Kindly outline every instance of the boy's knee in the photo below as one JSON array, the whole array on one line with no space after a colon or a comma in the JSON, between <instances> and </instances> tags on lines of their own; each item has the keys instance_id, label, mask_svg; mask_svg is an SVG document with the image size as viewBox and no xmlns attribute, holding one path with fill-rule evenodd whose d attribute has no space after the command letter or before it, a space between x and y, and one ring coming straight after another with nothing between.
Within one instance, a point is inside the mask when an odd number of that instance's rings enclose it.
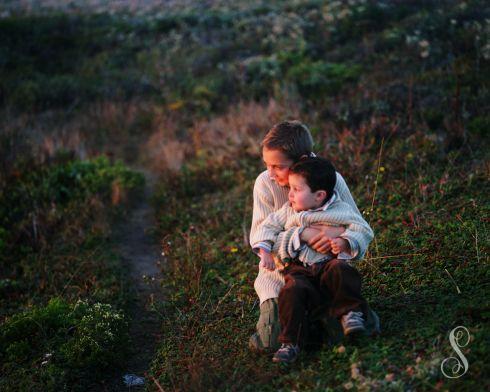
<instances>
[{"instance_id":1,"label":"boy's knee","mask_svg":"<svg viewBox=\"0 0 490 392\"><path fill-rule=\"evenodd\" d=\"M334 269L343 268L349 264L344 260L337 259L333 259L328 262L328 266L330 269Z\"/></svg>"},{"instance_id":2,"label":"boy's knee","mask_svg":"<svg viewBox=\"0 0 490 392\"><path fill-rule=\"evenodd\" d=\"M329 260L327 268L325 268L324 273L340 273L344 271L349 271L356 268L352 267L347 261L344 260L334 259L330 261Z\"/></svg>"},{"instance_id":3,"label":"boy's knee","mask_svg":"<svg viewBox=\"0 0 490 392\"><path fill-rule=\"evenodd\" d=\"M285 278L285 284L281 291L286 290L284 289L291 290L302 290L307 288L309 284L309 282L305 280L303 276L299 275L286 275Z\"/></svg>"},{"instance_id":4,"label":"boy's knee","mask_svg":"<svg viewBox=\"0 0 490 392\"><path fill-rule=\"evenodd\" d=\"M280 302L287 298L296 298L304 296L310 288L310 284L306 281L300 277L296 277L294 275L290 276L287 276L285 280L285 284L281 290L279 294L279 300Z\"/></svg>"}]
</instances>

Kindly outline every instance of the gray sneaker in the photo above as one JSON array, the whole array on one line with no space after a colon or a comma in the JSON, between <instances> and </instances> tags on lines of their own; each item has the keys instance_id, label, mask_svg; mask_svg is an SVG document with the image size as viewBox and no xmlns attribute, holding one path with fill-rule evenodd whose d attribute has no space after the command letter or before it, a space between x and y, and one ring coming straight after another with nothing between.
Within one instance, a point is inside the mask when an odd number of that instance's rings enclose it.
<instances>
[{"instance_id":1,"label":"gray sneaker","mask_svg":"<svg viewBox=\"0 0 490 392\"><path fill-rule=\"evenodd\" d=\"M370 336L375 336L380 335L381 331L380 322L379 316L371 309L369 309L369 311L365 325L366 329L366 333Z\"/></svg>"},{"instance_id":2,"label":"gray sneaker","mask_svg":"<svg viewBox=\"0 0 490 392\"><path fill-rule=\"evenodd\" d=\"M295 362L299 354L300 349L297 345L289 344L282 344L280 348L276 352L273 357L273 362L280 363L291 363Z\"/></svg>"},{"instance_id":3,"label":"gray sneaker","mask_svg":"<svg viewBox=\"0 0 490 392\"><path fill-rule=\"evenodd\" d=\"M343 332L345 336L352 334L365 333L366 331L365 325L362 312L351 311L341 317L341 323L343 328Z\"/></svg>"}]
</instances>

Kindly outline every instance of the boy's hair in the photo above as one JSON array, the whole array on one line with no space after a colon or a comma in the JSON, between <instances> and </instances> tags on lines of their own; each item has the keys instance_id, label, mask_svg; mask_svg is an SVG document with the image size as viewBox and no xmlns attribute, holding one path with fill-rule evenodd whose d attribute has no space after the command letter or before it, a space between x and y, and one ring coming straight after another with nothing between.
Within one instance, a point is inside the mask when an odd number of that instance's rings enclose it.
<instances>
[{"instance_id":1,"label":"boy's hair","mask_svg":"<svg viewBox=\"0 0 490 392\"><path fill-rule=\"evenodd\" d=\"M312 152L313 144L313 140L310 131L305 125L298 121L284 121L273 126L265 136L261 144L261 148L266 148L270 150L278 150L284 153L290 160L297 161L304 155L308 155Z\"/></svg>"},{"instance_id":2,"label":"boy's hair","mask_svg":"<svg viewBox=\"0 0 490 392\"><path fill-rule=\"evenodd\" d=\"M305 179L305 181L313 193L319 190L323 190L327 192L327 196L325 200L328 200L333 194L336 183L336 171L332 163L326 159L318 157L305 157L293 165L289 170L289 175L294 174L299 175Z\"/></svg>"}]
</instances>

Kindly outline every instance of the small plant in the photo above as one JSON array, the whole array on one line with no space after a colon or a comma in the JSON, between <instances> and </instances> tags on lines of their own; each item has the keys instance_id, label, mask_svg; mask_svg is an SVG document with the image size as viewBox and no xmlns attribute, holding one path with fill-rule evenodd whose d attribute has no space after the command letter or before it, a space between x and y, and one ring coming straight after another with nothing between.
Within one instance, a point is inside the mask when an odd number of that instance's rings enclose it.
<instances>
[{"instance_id":1,"label":"small plant","mask_svg":"<svg viewBox=\"0 0 490 392\"><path fill-rule=\"evenodd\" d=\"M128 326L123 314L110 305L98 303L90 304L86 301L79 301L72 305L59 298L52 298L46 306L36 306L31 309L8 318L0 327L0 344L1 372L8 377L5 382L0 382L0 386L9 389L16 378L21 377L33 388L37 385L41 389L54 381L53 387L68 385L75 380L77 388L83 387L84 380L90 382L109 368L121 364L127 352L128 342Z\"/></svg>"},{"instance_id":2,"label":"small plant","mask_svg":"<svg viewBox=\"0 0 490 392\"><path fill-rule=\"evenodd\" d=\"M128 327L127 323L123 314L112 307L111 305L98 303L91 305L86 301L79 301L72 307L72 312L75 323L72 327L74 331L72 336L66 343L61 346L60 351L70 366L79 369L90 369L95 370L121 363L128 348L129 338L127 331Z\"/></svg>"}]
</instances>

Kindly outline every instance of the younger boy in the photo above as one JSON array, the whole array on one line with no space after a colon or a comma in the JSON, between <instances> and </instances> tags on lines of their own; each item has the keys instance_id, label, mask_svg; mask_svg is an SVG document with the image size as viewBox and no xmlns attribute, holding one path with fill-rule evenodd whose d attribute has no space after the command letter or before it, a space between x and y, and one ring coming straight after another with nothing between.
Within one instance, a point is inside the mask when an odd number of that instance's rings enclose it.
<instances>
[{"instance_id":1,"label":"younger boy","mask_svg":"<svg viewBox=\"0 0 490 392\"><path fill-rule=\"evenodd\" d=\"M334 191L336 180L336 172L331 163L324 158L303 158L289 169L289 202L285 203L282 208L268 216L260 225L254 238L256 242L254 248L271 248L285 266L283 271L285 283L279 294L279 317L281 325L279 341L283 344L273 357L274 362L294 362L299 352L299 345L303 343L306 332L305 320L307 314L323 305L329 305L331 316L340 318L345 335L365 331L363 316L367 311L367 303L361 295L361 285L360 276L355 269L342 260L342 255L349 255L351 248L349 239L338 237L331 239L331 255L319 253L300 241L301 231L314 224L322 224L332 226L358 226L369 233L369 242L373 237L372 232L365 220L346 203L342 201ZM263 253L261 263L267 266L274 262L271 253ZM285 231L291 234L288 241L277 241L278 234ZM336 260L333 255L338 255Z\"/></svg>"}]
</instances>

